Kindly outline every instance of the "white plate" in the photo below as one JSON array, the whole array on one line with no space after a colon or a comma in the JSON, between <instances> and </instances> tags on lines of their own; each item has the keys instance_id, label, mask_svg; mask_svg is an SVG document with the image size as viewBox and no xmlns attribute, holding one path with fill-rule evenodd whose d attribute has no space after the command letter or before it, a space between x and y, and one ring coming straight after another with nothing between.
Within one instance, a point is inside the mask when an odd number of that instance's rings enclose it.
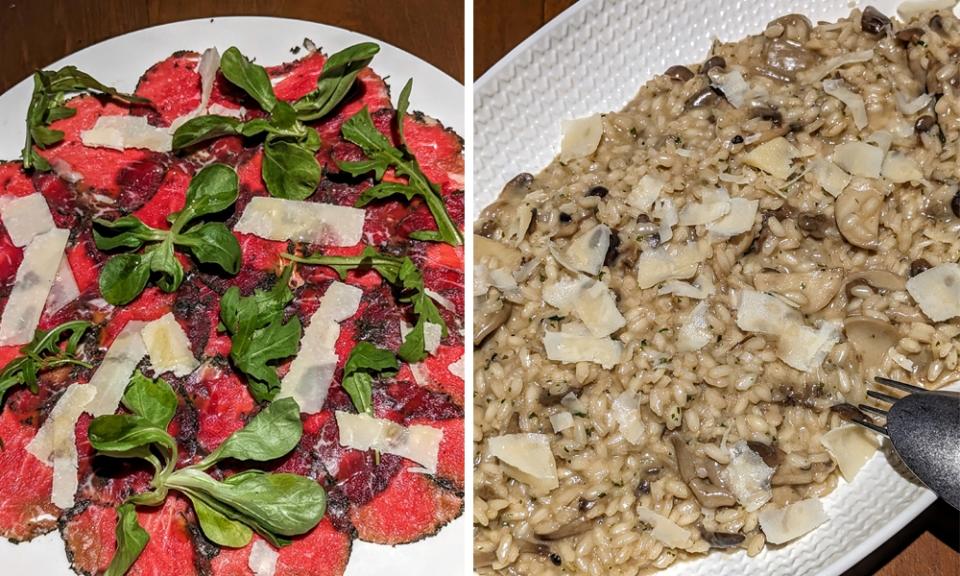
<instances>
[{"instance_id":1,"label":"white plate","mask_svg":"<svg viewBox=\"0 0 960 576\"><path fill-rule=\"evenodd\" d=\"M815 22L846 17L853 6L873 4L887 14L894 14L897 2L890 0L848 3L844 0L632 0L582 0L533 35L487 72L474 86L474 164L475 200L478 211L496 198L505 182L520 172L536 173L552 160L560 148L560 121L623 108L647 80L674 64L695 63L705 57L715 36L727 42L761 32L769 21L788 13L802 13ZM690 563L680 563L663 572L664 576L769 575L840 575L893 535L935 500L934 494L896 472L889 462L897 460L888 451L869 462L851 485L844 482L824 500L830 520L811 534L785 547L770 549L751 559L744 552L711 555Z\"/></svg>"},{"instance_id":2,"label":"white plate","mask_svg":"<svg viewBox=\"0 0 960 576\"><path fill-rule=\"evenodd\" d=\"M145 29L108 40L75 53L47 67L52 70L71 63L105 83L132 92L139 77L153 64L182 49L201 51L215 45L221 52L233 45L262 64L271 65L295 59L289 50L309 37L328 54L361 41L377 41L381 47L372 67L392 85L395 99L407 78L414 78L411 107L436 118L459 133L464 134L463 86L425 61L384 42L364 35L326 25L289 19L252 17L229 17L186 21ZM401 574L460 573L464 562L465 519L461 516L435 536L413 544L394 547L379 546L355 541L346 576L370 576L388 573ZM0 573L12 576L36 575L53 576L71 576L60 535L55 532L28 543L15 546L0 538ZM25 79L0 97L0 159L11 160L19 157L24 138L24 120L33 82Z\"/></svg>"}]
</instances>

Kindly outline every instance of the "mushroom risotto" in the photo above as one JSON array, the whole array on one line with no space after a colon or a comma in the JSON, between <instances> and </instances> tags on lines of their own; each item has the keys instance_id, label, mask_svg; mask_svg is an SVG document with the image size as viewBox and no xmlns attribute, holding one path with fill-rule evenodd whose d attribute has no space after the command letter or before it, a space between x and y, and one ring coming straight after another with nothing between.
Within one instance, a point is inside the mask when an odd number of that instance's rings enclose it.
<instances>
[{"instance_id":1,"label":"mushroom risotto","mask_svg":"<svg viewBox=\"0 0 960 576\"><path fill-rule=\"evenodd\" d=\"M540 175L517 175L479 218L475 240L475 561L479 574L634 574L721 549L741 548L753 556L769 544L785 544L830 520L819 499L855 475L876 451L877 438L845 422L878 374L934 389L959 380L960 336L960 24L948 1L937 11L902 12L900 21L867 7L836 23L811 24L804 16L790 15L771 22L761 34L733 43L716 43L701 64L671 67L646 84L623 111L564 122L560 155Z\"/></svg>"}]
</instances>

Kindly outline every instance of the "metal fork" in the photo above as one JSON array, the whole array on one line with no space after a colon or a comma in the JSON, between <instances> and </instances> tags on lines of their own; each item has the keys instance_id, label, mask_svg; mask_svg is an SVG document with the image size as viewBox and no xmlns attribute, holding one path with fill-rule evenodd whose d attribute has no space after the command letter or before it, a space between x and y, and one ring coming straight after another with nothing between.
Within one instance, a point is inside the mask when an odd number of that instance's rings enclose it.
<instances>
[{"instance_id":1,"label":"metal fork","mask_svg":"<svg viewBox=\"0 0 960 576\"><path fill-rule=\"evenodd\" d=\"M919 480L956 509L960 510L960 393L944 391L929 391L919 387L884 377L875 377L877 383L906 392L906 396L898 397L868 389L867 396L891 405L887 411L865 403L859 405L860 416L848 418L853 422L888 437L901 460ZM866 412L884 418L885 426L878 425Z\"/></svg>"}]
</instances>

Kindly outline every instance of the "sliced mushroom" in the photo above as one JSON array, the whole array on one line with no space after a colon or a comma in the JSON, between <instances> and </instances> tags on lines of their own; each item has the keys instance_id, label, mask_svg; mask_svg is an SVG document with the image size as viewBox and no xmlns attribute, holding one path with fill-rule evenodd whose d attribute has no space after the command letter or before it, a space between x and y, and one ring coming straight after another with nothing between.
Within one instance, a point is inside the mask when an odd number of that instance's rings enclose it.
<instances>
[{"instance_id":1,"label":"sliced mushroom","mask_svg":"<svg viewBox=\"0 0 960 576\"><path fill-rule=\"evenodd\" d=\"M846 281L847 285L852 285L858 283L865 283L876 289L891 291L902 291L906 289L906 280L900 276L888 271L871 269L856 272L848 276Z\"/></svg>"},{"instance_id":2,"label":"sliced mushroom","mask_svg":"<svg viewBox=\"0 0 960 576\"><path fill-rule=\"evenodd\" d=\"M795 468L783 466L778 467L771 478L771 484L774 486L797 485L805 485L824 481L829 474L833 471L836 465L832 462L820 462L814 463L808 468Z\"/></svg>"},{"instance_id":3,"label":"sliced mushroom","mask_svg":"<svg viewBox=\"0 0 960 576\"><path fill-rule=\"evenodd\" d=\"M952 185L947 184L925 194L924 199L924 205L921 211L925 215L937 220L948 220L952 218L960 218L960 188L956 184Z\"/></svg>"},{"instance_id":4,"label":"sliced mushroom","mask_svg":"<svg viewBox=\"0 0 960 576\"><path fill-rule=\"evenodd\" d=\"M862 248L872 249L876 247L879 235L880 214L883 204L883 194L865 179L856 179L838 197L835 206L835 214L838 230L849 243Z\"/></svg>"},{"instance_id":5,"label":"sliced mushroom","mask_svg":"<svg viewBox=\"0 0 960 576\"><path fill-rule=\"evenodd\" d=\"M879 368L888 350L898 342L900 337L897 328L889 323L870 317L857 316L844 319L844 329L847 339L853 346L862 360L862 365L868 370Z\"/></svg>"},{"instance_id":6,"label":"sliced mushroom","mask_svg":"<svg viewBox=\"0 0 960 576\"><path fill-rule=\"evenodd\" d=\"M581 535L591 530L596 524L595 520L581 517L573 521L562 526L556 530L546 533L537 534L537 537L547 541L553 541L562 540L571 537Z\"/></svg>"},{"instance_id":7,"label":"sliced mushroom","mask_svg":"<svg viewBox=\"0 0 960 576\"><path fill-rule=\"evenodd\" d=\"M735 505L736 499L732 493L723 486L710 480L697 476L697 470L702 464L709 476L712 471L719 481L719 475L706 464L699 462L679 434L673 433L669 438L674 448L679 472L681 477L688 486L702 506L710 508L715 508Z\"/></svg>"},{"instance_id":8,"label":"sliced mushroom","mask_svg":"<svg viewBox=\"0 0 960 576\"><path fill-rule=\"evenodd\" d=\"M701 527L701 535L711 548L718 549L723 549L737 547L745 540L744 534L734 533L712 532Z\"/></svg>"},{"instance_id":9,"label":"sliced mushroom","mask_svg":"<svg viewBox=\"0 0 960 576\"><path fill-rule=\"evenodd\" d=\"M497 241L476 234L473 236L474 242L474 261L478 263L495 264L495 267L501 267L514 270L520 266L522 258L520 251Z\"/></svg>"},{"instance_id":10,"label":"sliced mushroom","mask_svg":"<svg viewBox=\"0 0 960 576\"><path fill-rule=\"evenodd\" d=\"M813 313L826 307L843 286L843 269L826 269L812 272L800 273L759 273L754 276L754 285L757 290L764 292L772 292L787 296L792 293L802 295L805 302L798 308L805 314Z\"/></svg>"},{"instance_id":11,"label":"sliced mushroom","mask_svg":"<svg viewBox=\"0 0 960 576\"><path fill-rule=\"evenodd\" d=\"M502 232L504 237L519 243L527 234L532 220L532 209L524 201L534 180L533 176L528 173L521 173L512 179L505 185L496 201L484 209L480 216L480 230L483 235L489 237L494 235L498 229Z\"/></svg>"},{"instance_id":12,"label":"sliced mushroom","mask_svg":"<svg viewBox=\"0 0 960 576\"><path fill-rule=\"evenodd\" d=\"M479 348L483 341L508 321L512 313L512 305L499 298L500 308L483 306L476 308L474 322L474 346Z\"/></svg>"}]
</instances>

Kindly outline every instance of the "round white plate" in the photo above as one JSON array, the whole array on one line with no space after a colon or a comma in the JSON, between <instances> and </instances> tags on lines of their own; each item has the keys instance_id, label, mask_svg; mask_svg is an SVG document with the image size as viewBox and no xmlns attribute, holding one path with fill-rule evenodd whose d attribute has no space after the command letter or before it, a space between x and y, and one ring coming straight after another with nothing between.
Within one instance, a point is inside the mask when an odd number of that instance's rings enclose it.
<instances>
[{"instance_id":1,"label":"round white plate","mask_svg":"<svg viewBox=\"0 0 960 576\"><path fill-rule=\"evenodd\" d=\"M507 55L477 82L474 89L474 181L477 212L495 199L506 182L520 172L538 173L559 151L561 120L621 109L632 99L642 84L671 65L698 62L706 55L714 38L730 41L761 32L769 21L789 13L802 13L813 21L845 18L853 7L873 4L886 14L895 13L896 0L719 0L581 0ZM783 576L838 576L896 533L936 499L932 493L894 469L895 458L887 446L859 474L852 485L844 482L824 500L830 520L812 533L786 546L767 550L751 559L744 552L716 554L688 563L679 563L661 574L665 576L710 576L736 574Z\"/></svg>"},{"instance_id":2,"label":"round white plate","mask_svg":"<svg viewBox=\"0 0 960 576\"><path fill-rule=\"evenodd\" d=\"M464 131L463 86L430 64L400 49L374 38L326 25L297 20L261 17L227 17L185 21L146 29L113 38L82 50L46 67L56 69L66 65L75 65L106 84L132 92L139 77L152 65L178 50L202 51L214 45L222 52L232 45L265 66L296 59L290 50L308 37L329 54L360 41L376 41L382 48L371 64L378 74L386 78L396 98L403 83L412 76L415 84L411 96L411 110L419 110L439 120L462 135ZM466 522L462 516L435 536L413 544L389 547L355 541L346 576L377 576L387 573L401 574L460 573L464 564L464 545ZM72 576L59 534L54 532L26 544L14 545L0 538L0 573L12 576ZM32 88L32 80L26 79L0 97L0 160L18 159L24 140L24 119Z\"/></svg>"}]
</instances>

